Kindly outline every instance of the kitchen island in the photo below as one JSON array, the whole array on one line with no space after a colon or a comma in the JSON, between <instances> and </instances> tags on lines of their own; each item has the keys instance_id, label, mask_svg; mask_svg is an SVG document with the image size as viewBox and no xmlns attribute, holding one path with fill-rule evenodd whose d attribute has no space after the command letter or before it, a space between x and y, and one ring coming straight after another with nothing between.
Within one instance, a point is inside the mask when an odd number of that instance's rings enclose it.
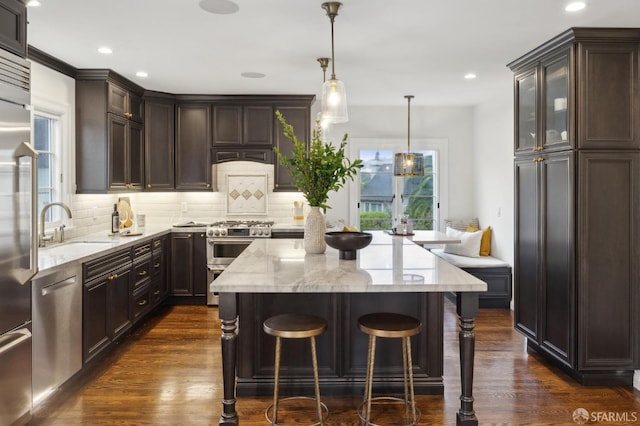
<instances>
[{"instance_id":1,"label":"kitchen island","mask_svg":"<svg viewBox=\"0 0 640 426\"><path fill-rule=\"evenodd\" d=\"M221 344L222 348L224 396L220 425L238 424L235 397L253 388L256 395L272 391L273 343L262 332L262 323L270 314L290 312L306 312L326 317L330 329L318 339L321 386L323 394L361 394L366 360L366 337L357 331L356 318L362 314L379 311L399 312L417 316L423 323L423 331L412 346L416 352L414 370L420 378L416 386L417 393L442 393L442 293L458 292L457 312L460 318L461 407L457 414L457 424L477 425L472 396L474 341L474 323L478 308L478 292L487 291L485 283L433 255L423 248L400 237L391 237L379 244L372 244L358 252L357 260L339 260L338 251L328 247L325 254L311 255L305 253L301 239L256 239L211 285L211 290L220 293L219 311L222 327ZM287 349L290 358L283 357L283 375L281 381L288 393L306 393L312 377L302 366L311 364L306 355L307 349L301 341L301 347L291 346ZM401 389L402 375L394 365L401 357L398 348L380 346L382 355L377 357L381 367L374 383L374 391L396 391Z\"/></svg>"}]
</instances>

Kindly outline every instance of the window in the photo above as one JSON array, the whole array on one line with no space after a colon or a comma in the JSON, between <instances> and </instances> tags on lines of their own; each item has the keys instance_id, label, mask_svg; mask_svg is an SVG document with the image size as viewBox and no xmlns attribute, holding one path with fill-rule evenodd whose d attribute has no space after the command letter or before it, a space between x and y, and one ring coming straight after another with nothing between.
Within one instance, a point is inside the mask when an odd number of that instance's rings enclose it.
<instances>
[{"instance_id":1,"label":"window","mask_svg":"<svg viewBox=\"0 0 640 426\"><path fill-rule=\"evenodd\" d=\"M45 205L59 198L60 189L58 183L60 179L60 156L57 152L60 144L59 131L59 123L57 119L37 113L34 116L34 146L38 153L38 212ZM49 209L46 214L45 222L48 223L59 220L59 212L54 209Z\"/></svg>"},{"instance_id":2,"label":"window","mask_svg":"<svg viewBox=\"0 0 640 426\"><path fill-rule=\"evenodd\" d=\"M412 145L412 152L421 152L425 158L425 175L420 177L397 177L393 175L393 164L394 156L405 143L400 141L353 140L352 155L363 160L364 166L360 172L356 190L359 195L359 206L357 218L351 217L351 223L358 223L360 230L389 230L398 225L402 216L407 216L416 230L427 230L438 229L438 219L442 216L443 200L442 194L446 193L446 180L439 177L446 175L442 171L446 156L446 140L423 141Z\"/></svg>"}]
</instances>

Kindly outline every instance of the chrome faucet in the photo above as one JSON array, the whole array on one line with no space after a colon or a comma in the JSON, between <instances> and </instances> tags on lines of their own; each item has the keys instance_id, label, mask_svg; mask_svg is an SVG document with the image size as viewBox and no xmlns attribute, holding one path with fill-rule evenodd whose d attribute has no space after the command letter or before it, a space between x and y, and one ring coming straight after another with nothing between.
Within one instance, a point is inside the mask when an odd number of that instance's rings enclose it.
<instances>
[{"instance_id":1,"label":"chrome faucet","mask_svg":"<svg viewBox=\"0 0 640 426\"><path fill-rule=\"evenodd\" d=\"M61 202L52 202L44 205L40 213L40 221L39 226L40 224L39 235L39 247L44 247L47 240L45 233L45 214L49 208L55 205L62 207L66 211L68 218L72 218L72 213L69 207L65 204Z\"/></svg>"}]
</instances>

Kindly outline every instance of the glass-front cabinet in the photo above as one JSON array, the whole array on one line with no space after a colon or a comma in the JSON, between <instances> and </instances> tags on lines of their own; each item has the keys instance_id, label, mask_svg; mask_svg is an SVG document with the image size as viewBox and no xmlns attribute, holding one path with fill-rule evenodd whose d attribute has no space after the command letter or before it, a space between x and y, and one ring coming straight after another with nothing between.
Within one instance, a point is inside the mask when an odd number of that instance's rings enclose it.
<instances>
[{"instance_id":1,"label":"glass-front cabinet","mask_svg":"<svg viewBox=\"0 0 640 426\"><path fill-rule=\"evenodd\" d=\"M567 49L546 57L515 75L516 129L515 154L528 154L551 150L566 149L572 145L572 110L573 94L570 86L571 64L571 50Z\"/></svg>"},{"instance_id":2,"label":"glass-front cabinet","mask_svg":"<svg viewBox=\"0 0 640 426\"><path fill-rule=\"evenodd\" d=\"M543 106L544 110L543 116L545 120L543 124L545 131L540 135L542 149L559 148L564 148L570 145L571 134L569 114L572 109L570 106L572 97L570 92L569 81L569 53L568 51L561 55L553 57L548 60L541 63L541 72L543 84L542 89L544 100Z\"/></svg>"},{"instance_id":3,"label":"glass-front cabinet","mask_svg":"<svg viewBox=\"0 0 640 426\"><path fill-rule=\"evenodd\" d=\"M525 72L515 77L516 96L517 132L516 144L515 149L516 153L532 152L538 145L536 141L537 131L537 70L533 69Z\"/></svg>"}]
</instances>

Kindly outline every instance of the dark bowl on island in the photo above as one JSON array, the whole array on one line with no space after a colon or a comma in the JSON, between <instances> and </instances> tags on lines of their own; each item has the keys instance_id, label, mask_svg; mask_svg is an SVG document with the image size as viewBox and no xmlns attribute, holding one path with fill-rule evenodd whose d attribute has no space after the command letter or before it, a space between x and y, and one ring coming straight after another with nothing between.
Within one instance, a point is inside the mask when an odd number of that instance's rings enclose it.
<instances>
[{"instance_id":1,"label":"dark bowl on island","mask_svg":"<svg viewBox=\"0 0 640 426\"><path fill-rule=\"evenodd\" d=\"M339 259L352 260L356 259L357 251L369 245L372 239L372 234L364 232L349 232L338 231L334 232L326 232L324 237L326 244L335 249L339 250Z\"/></svg>"}]
</instances>

